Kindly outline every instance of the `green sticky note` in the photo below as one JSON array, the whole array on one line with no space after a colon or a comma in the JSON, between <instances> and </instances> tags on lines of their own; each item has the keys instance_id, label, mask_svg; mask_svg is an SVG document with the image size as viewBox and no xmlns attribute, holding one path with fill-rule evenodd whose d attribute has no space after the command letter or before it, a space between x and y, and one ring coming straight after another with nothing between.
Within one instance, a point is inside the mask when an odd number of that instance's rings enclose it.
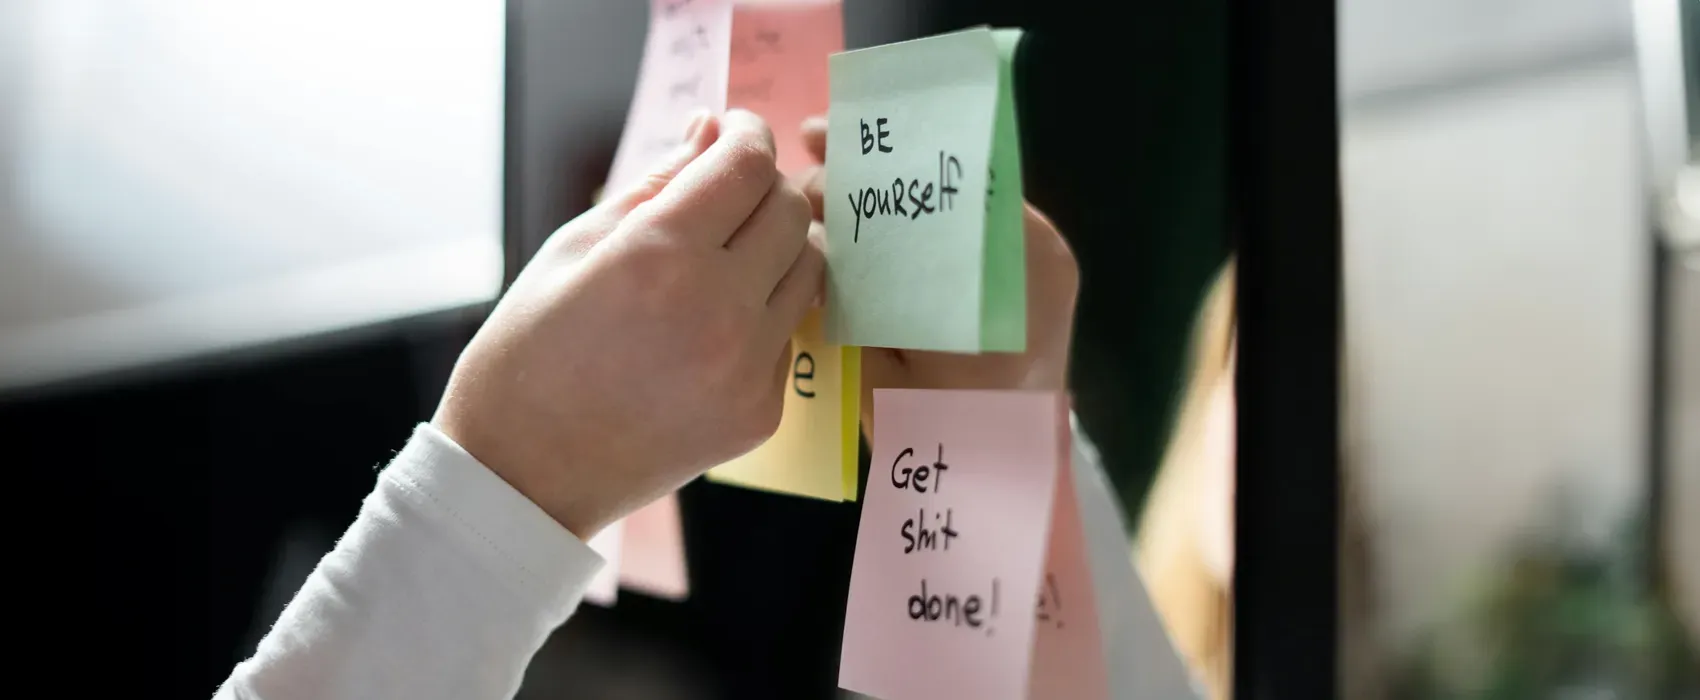
<instances>
[{"instance_id":1,"label":"green sticky note","mask_svg":"<svg viewBox=\"0 0 1700 700\"><path fill-rule=\"evenodd\" d=\"M828 268L826 336L834 344L962 352L1023 351L1026 337L1025 270L1020 149L1013 96L1012 60L1020 30L975 29L839 54L830 57L831 99L825 203Z\"/></svg>"}]
</instances>

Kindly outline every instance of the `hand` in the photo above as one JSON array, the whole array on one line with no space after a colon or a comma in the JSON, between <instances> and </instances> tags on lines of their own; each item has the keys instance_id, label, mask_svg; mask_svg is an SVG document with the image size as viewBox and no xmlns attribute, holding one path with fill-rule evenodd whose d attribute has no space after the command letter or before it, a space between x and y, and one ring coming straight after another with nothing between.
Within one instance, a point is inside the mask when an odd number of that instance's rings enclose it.
<instances>
[{"instance_id":1,"label":"hand","mask_svg":"<svg viewBox=\"0 0 1700 700\"><path fill-rule=\"evenodd\" d=\"M1069 352L1079 280L1078 266L1070 248L1048 219L1029 204L1024 207L1027 272L1027 350L1023 353L990 353L975 355L867 347L862 350L862 418L864 429L872 432L872 390L886 388L1066 390ZM818 116L803 122L804 144L817 162L825 165L826 119ZM823 220L824 168L818 167L803 175L803 192L809 197L816 221Z\"/></svg>"},{"instance_id":2,"label":"hand","mask_svg":"<svg viewBox=\"0 0 1700 700\"><path fill-rule=\"evenodd\" d=\"M760 444L775 431L781 416L783 383L789 368L789 337L820 293L824 259L809 237L812 219L806 198L776 173L772 135L759 117L737 110L693 119L679 150L642 182L605 200L555 232L515 281L459 359L433 423L582 539L703 472Z\"/></svg>"},{"instance_id":3,"label":"hand","mask_svg":"<svg viewBox=\"0 0 1700 700\"><path fill-rule=\"evenodd\" d=\"M1225 588L1231 585L1234 566L1234 542L1235 458L1234 439L1236 422L1234 388L1235 348L1231 344L1226 365L1212 387L1204 420L1200 459L1198 465L1201 502L1197 506L1199 549L1202 560L1217 584Z\"/></svg>"}]
</instances>

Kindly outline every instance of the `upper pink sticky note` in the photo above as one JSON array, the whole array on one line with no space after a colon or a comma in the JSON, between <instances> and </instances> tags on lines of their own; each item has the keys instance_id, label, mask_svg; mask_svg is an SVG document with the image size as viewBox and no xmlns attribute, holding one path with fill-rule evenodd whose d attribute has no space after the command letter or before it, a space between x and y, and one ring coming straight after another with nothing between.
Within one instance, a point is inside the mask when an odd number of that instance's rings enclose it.
<instances>
[{"instance_id":1,"label":"upper pink sticky note","mask_svg":"<svg viewBox=\"0 0 1700 700\"><path fill-rule=\"evenodd\" d=\"M1033 668L1027 697L1037 700L1103 700L1109 697L1102 636L1098 622L1098 604L1090 568L1082 519L1070 465L1065 461L1059 471L1044 574L1040 586L1033 650ZM1125 556L1122 566L1131 566L1131 560Z\"/></svg>"},{"instance_id":2,"label":"upper pink sticky note","mask_svg":"<svg viewBox=\"0 0 1700 700\"><path fill-rule=\"evenodd\" d=\"M740 3L735 6L732 30L727 107L745 108L765 118L774 134L780 172L793 175L815 163L802 144L800 125L804 118L825 114L830 100L828 56L843 50L842 10L840 0L770 0Z\"/></svg>"},{"instance_id":3,"label":"upper pink sticky note","mask_svg":"<svg viewBox=\"0 0 1700 700\"><path fill-rule=\"evenodd\" d=\"M617 192L636 181L680 142L689 117L698 109L718 113L725 110L733 4L733 0L651 0L650 25L632 103L606 186L609 192Z\"/></svg>"},{"instance_id":4,"label":"upper pink sticky note","mask_svg":"<svg viewBox=\"0 0 1700 700\"><path fill-rule=\"evenodd\" d=\"M848 597L839 682L843 688L889 700L951 699L1012 700L1027 697L1036 620L1035 609L1043 567L1059 467L1066 455L1066 408L1059 394L1043 392L876 390L872 464L865 495Z\"/></svg>"}]
</instances>

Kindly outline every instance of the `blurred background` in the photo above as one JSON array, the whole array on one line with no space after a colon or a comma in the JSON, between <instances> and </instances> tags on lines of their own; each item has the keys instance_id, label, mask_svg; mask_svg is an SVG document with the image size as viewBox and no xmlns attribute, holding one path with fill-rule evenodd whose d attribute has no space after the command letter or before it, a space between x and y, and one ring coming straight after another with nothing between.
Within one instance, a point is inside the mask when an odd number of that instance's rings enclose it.
<instances>
[{"instance_id":1,"label":"blurred background","mask_svg":"<svg viewBox=\"0 0 1700 700\"><path fill-rule=\"evenodd\" d=\"M1689 1L1561 0L1341 0L1339 44L1345 312L1343 425L1342 678L1347 697L1600 698L1696 697L1695 635L1700 625L1700 308L1700 257L1690 236L1670 235L1695 208L1694 192L1678 186L1693 149L1694 53L1695 3Z\"/></svg>"}]
</instances>

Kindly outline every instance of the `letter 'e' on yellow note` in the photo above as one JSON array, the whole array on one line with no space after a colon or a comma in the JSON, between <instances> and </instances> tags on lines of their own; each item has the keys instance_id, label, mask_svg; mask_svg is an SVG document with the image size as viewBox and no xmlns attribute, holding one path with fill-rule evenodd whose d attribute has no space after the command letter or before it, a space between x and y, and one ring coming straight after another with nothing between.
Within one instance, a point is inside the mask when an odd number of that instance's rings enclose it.
<instances>
[{"instance_id":1,"label":"letter 'e' on yellow note","mask_svg":"<svg viewBox=\"0 0 1700 700\"><path fill-rule=\"evenodd\" d=\"M786 379L783 419L773 438L741 457L708 471L710 481L770 491L829 500L856 500L859 452L860 348L826 344L822 333L820 311L812 312L793 337L791 370Z\"/></svg>"}]
</instances>

